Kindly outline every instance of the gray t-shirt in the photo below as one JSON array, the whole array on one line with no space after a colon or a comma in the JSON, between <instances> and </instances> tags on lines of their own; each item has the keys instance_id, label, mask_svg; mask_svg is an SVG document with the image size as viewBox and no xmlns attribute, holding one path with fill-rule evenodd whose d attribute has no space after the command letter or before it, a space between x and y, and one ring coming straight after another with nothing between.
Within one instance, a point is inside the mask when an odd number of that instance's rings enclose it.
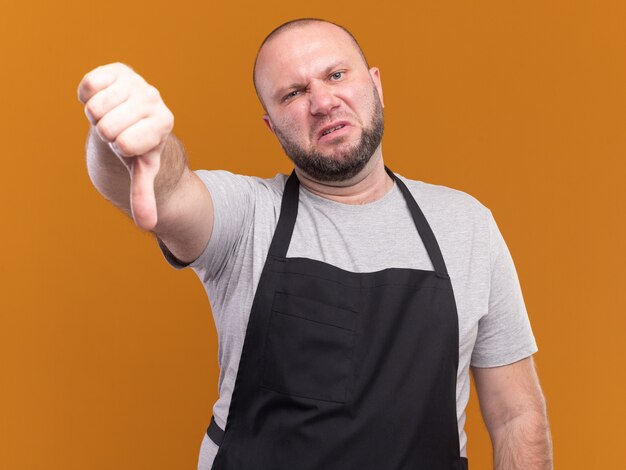
<instances>
[{"instance_id":1,"label":"gray t-shirt","mask_svg":"<svg viewBox=\"0 0 626 470\"><path fill-rule=\"evenodd\" d=\"M470 390L469 366L491 367L509 364L529 356L537 351L512 258L490 211L470 195L447 187L410 180L398 175L404 181L426 217L440 246L452 282L459 319L459 364L457 382L457 413L461 455L466 457L465 412ZM208 295L218 335L219 397L213 408L216 423L224 430L234 386L251 305L279 215L283 190L287 175L279 174L270 179L237 175L224 171L196 171L211 193L215 211L212 236L204 252L190 265L202 282ZM432 265L399 188L395 185L386 195L372 203L357 205L338 203L316 195L301 186L299 212L287 256L312 258L352 272L372 272L392 267L433 270ZM199 470L210 470L217 447L205 434L200 453ZM160 244L168 261L176 268L184 267Z\"/></svg>"}]
</instances>

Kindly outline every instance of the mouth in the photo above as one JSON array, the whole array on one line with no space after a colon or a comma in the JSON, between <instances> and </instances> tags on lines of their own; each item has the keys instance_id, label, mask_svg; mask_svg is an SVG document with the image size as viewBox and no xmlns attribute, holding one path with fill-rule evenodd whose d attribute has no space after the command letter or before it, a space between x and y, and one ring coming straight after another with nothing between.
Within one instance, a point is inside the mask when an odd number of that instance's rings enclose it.
<instances>
[{"instance_id":1,"label":"mouth","mask_svg":"<svg viewBox=\"0 0 626 470\"><path fill-rule=\"evenodd\" d=\"M349 126L349 122L337 122L323 128L319 131L318 135L318 139L322 139L323 138L331 135Z\"/></svg>"}]
</instances>

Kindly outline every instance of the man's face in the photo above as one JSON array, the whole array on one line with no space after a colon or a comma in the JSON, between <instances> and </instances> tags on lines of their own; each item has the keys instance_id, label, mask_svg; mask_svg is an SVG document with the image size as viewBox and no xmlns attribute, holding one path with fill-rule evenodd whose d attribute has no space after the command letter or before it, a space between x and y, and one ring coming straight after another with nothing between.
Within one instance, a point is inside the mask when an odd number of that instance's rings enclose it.
<instances>
[{"instance_id":1,"label":"man's face","mask_svg":"<svg viewBox=\"0 0 626 470\"><path fill-rule=\"evenodd\" d=\"M264 120L277 137L286 153L298 168L315 180L322 182L342 181L351 178L362 170L380 145L383 129L382 94L378 69L368 69L356 46L345 32L332 24L312 23L281 32L264 46L259 55L256 73L257 88L267 110Z\"/></svg>"}]
</instances>

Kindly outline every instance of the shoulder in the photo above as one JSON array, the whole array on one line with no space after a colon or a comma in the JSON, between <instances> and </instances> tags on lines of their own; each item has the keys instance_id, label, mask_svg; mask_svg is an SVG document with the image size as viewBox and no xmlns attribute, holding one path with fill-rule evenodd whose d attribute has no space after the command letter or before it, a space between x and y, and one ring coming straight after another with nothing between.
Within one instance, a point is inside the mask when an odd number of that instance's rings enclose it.
<instances>
[{"instance_id":1,"label":"shoulder","mask_svg":"<svg viewBox=\"0 0 626 470\"><path fill-rule=\"evenodd\" d=\"M229 195L234 195L240 197L245 195L257 197L262 195L273 197L282 196L284 185L288 176L280 173L271 178L265 178L234 173L226 170L212 170L200 169L194 171L205 185L213 197L219 197Z\"/></svg>"},{"instance_id":2,"label":"shoulder","mask_svg":"<svg viewBox=\"0 0 626 470\"><path fill-rule=\"evenodd\" d=\"M484 204L475 197L463 191L445 186L410 179L400 175L397 175L405 184L424 212L435 214L443 215L447 218L477 219L487 221L491 216L491 212Z\"/></svg>"}]
</instances>

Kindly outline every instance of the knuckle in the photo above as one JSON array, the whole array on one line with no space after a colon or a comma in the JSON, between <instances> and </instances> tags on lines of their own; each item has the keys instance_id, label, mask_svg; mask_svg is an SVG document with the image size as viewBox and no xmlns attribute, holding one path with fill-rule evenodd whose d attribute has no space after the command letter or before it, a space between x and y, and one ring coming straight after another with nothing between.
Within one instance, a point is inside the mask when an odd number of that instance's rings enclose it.
<instances>
[{"instance_id":1,"label":"knuckle","mask_svg":"<svg viewBox=\"0 0 626 470\"><path fill-rule=\"evenodd\" d=\"M127 72L132 70L128 65L123 63L119 61L118 61L110 65L115 68L122 72Z\"/></svg>"},{"instance_id":2,"label":"knuckle","mask_svg":"<svg viewBox=\"0 0 626 470\"><path fill-rule=\"evenodd\" d=\"M104 100L103 106L109 109L117 105L123 101L122 96L119 90L115 87L110 87L107 92L103 97L103 102Z\"/></svg>"},{"instance_id":3,"label":"knuckle","mask_svg":"<svg viewBox=\"0 0 626 470\"><path fill-rule=\"evenodd\" d=\"M150 101L154 102L158 102L161 98L160 93L157 88L151 85L147 85L146 90L146 94Z\"/></svg>"},{"instance_id":4,"label":"knuckle","mask_svg":"<svg viewBox=\"0 0 626 470\"><path fill-rule=\"evenodd\" d=\"M111 68L105 65L97 67L84 75L79 85L79 95L86 101L90 99L97 92L107 87L112 80Z\"/></svg>"},{"instance_id":5,"label":"knuckle","mask_svg":"<svg viewBox=\"0 0 626 470\"><path fill-rule=\"evenodd\" d=\"M96 86L94 82L94 79L93 72L90 72L83 77L80 83L79 88L80 89L89 96L90 95L96 90Z\"/></svg>"},{"instance_id":6,"label":"knuckle","mask_svg":"<svg viewBox=\"0 0 626 470\"><path fill-rule=\"evenodd\" d=\"M168 121L169 121L172 116L171 112L170 112L166 106L160 106L155 109L154 117L159 121L157 122L164 123Z\"/></svg>"},{"instance_id":7,"label":"knuckle","mask_svg":"<svg viewBox=\"0 0 626 470\"><path fill-rule=\"evenodd\" d=\"M115 145L123 155L127 156L131 156L136 155L134 140L124 135L120 135L115 141Z\"/></svg>"},{"instance_id":8,"label":"knuckle","mask_svg":"<svg viewBox=\"0 0 626 470\"><path fill-rule=\"evenodd\" d=\"M100 120L101 116L100 115L99 108L96 103L94 103L92 99L85 105L85 110L88 116L91 116L91 118L97 121Z\"/></svg>"},{"instance_id":9,"label":"knuckle","mask_svg":"<svg viewBox=\"0 0 626 470\"><path fill-rule=\"evenodd\" d=\"M169 133L173 127L174 123L174 116L172 112L167 108L165 108L162 115L163 125L168 134Z\"/></svg>"},{"instance_id":10,"label":"knuckle","mask_svg":"<svg viewBox=\"0 0 626 470\"><path fill-rule=\"evenodd\" d=\"M115 135L112 129L108 123L101 120L96 126L97 131L100 136L108 141L112 141L115 140Z\"/></svg>"},{"instance_id":11,"label":"knuckle","mask_svg":"<svg viewBox=\"0 0 626 470\"><path fill-rule=\"evenodd\" d=\"M118 83L123 83L128 84L133 82L139 75L131 68L127 65L121 62L117 62L112 64L116 74Z\"/></svg>"}]
</instances>

